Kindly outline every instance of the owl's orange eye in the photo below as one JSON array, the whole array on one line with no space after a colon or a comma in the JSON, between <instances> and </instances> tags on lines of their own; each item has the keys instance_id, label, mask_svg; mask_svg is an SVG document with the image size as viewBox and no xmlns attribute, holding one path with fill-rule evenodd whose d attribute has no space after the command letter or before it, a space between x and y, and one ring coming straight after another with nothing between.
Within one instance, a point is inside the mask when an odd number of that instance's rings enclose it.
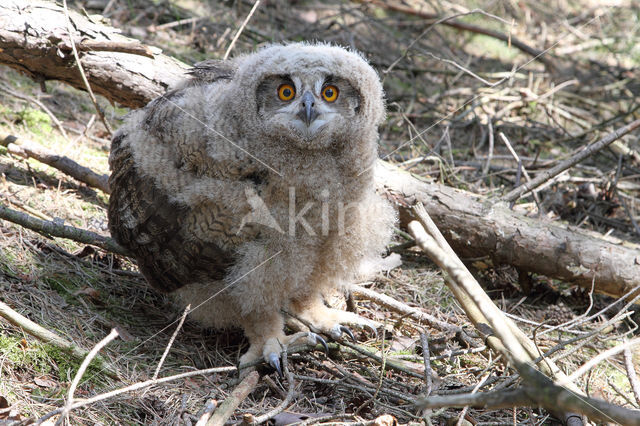
<instances>
[{"instance_id":1,"label":"owl's orange eye","mask_svg":"<svg viewBox=\"0 0 640 426\"><path fill-rule=\"evenodd\" d=\"M290 84L285 84L287 83L280 85L278 88L278 96L280 100L284 101L288 101L294 98L295 94L295 88Z\"/></svg>"},{"instance_id":2,"label":"owl's orange eye","mask_svg":"<svg viewBox=\"0 0 640 426\"><path fill-rule=\"evenodd\" d=\"M336 86L332 85L328 85L323 88L322 93L323 98L328 102L333 102L337 99L339 92L338 88Z\"/></svg>"}]
</instances>

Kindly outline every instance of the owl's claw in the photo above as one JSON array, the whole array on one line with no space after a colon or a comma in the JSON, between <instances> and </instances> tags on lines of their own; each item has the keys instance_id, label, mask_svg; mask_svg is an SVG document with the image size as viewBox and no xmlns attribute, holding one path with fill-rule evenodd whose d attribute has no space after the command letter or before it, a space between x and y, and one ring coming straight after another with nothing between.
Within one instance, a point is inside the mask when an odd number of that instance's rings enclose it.
<instances>
[{"instance_id":1,"label":"owl's claw","mask_svg":"<svg viewBox=\"0 0 640 426\"><path fill-rule=\"evenodd\" d=\"M316 344L320 343L323 347L326 355L329 351L329 348L327 343L325 339L321 336L318 334L311 332L310 331L309 336L312 340L315 340L314 344Z\"/></svg>"},{"instance_id":2,"label":"owl's claw","mask_svg":"<svg viewBox=\"0 0 640 426\"><path fill-rule=\"evenodd\" d=\"M268 364L277 371L278 375L282 378L284 376L282 372L280 361L280 357L278 353L272 352L268 354L267 359Z\"/></svg>"},{"instance_id":3,"label":"owl's claw","mask_svg":"<svg viewBox=\"0 0 640 426\"><path fill-rule=\"evenodd\" d=\"M357 342L357 341L353 333L350 329L350 328L343 325L339 325L339 330L343 333L347 334L354 343Z\"/></svg>"}]
</instances>

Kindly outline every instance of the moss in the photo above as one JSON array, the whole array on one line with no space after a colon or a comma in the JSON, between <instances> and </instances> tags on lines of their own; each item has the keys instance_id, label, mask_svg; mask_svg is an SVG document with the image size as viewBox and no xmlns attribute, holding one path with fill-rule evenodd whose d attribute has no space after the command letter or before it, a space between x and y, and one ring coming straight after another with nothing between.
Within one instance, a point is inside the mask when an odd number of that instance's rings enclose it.
<instances>
[{"instance_id":1,"label":"moss","mask_svg":"<svg viewBox=\"0 0 640 426\"><path fill-rule=\"evenodd\" d=\"M48 115L39 110L34 109L32 108L26 107L17 113L20 122L21 122L28 128L33 132L37 134L39 133L45 135L52 133L51 119Z\"/></svg>"},{"instance_id":2,"label":"moss","mask_svg":"<svg viewBox=\"0 0 640 426\"><path fill-rule=\"evenodd\" d=\"M12 369L30 370L40 375L55 375L59 381L66 382L70 377L74 377L79 368L81 361L76 360L63 350L55 346L44 343L29 341L25 339L3 333L0 333L0 355L11 364ZM98 359L94 359L88 368L83 379L97 384L101 375L102 362Z\"/></svg>"}]
</instances>

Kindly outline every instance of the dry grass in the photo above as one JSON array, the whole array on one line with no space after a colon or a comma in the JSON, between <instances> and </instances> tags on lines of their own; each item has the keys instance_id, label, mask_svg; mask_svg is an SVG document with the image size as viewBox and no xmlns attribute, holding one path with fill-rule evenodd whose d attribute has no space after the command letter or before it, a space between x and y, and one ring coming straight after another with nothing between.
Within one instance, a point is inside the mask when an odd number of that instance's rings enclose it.
<instances>
[{"instance_id":1,"label":"dry grass","mask_svg":"<svg viewBox=\"0 0 640 426\"><path fill-rule=\"evenodd\" d=\"M437 25L425 33L425 21L376 6L345 2L272 2L258 10L236 45L236 51L246 51L270 41L316 39L354 46L364 52L383 77L388 101L388 120L382 128L381 155L423 176L487 195L501 194L515 185L517 166L498 136L501 131L513 145L532 175L635 115L640 83L633 69L640 66L638 13L630 1L611 6L595 0L588 2L466 2L465 7L444 1L433 3L444 16L479 8L501 20L474 13L458 19L508 33L538 48L557 47L550 54L558 70L554 74L518 50L492 38ZM128 260L98 251L87 252L74 242L48 239L3 221L0 225L0 299L38 323L89 350L115 326L124 334L104 350L104 356L117 368L123 379L118 382L93 369L86 374L75 396L81 398L150 378L181 314L166 297L149 290ZM333 347L328 357L317 351L291 356L290 367L296 375L296 397L288 412L319 415L357 413L366 421L390 413L402 423L422 421L410 401L425 389L419 333L427 331L432 357L467 348L460 339L378 307L368 300L357 300L358 311L387 324L386 341L362 333L358 336L369 349L419 375L410 376L342 347ZM544 216L638 243L640 234L631 219L638 221L640 170L638 158L620 155L621 147L610 148L587 160L541 193ZM221 56L253 2L145 2L116 0L107 15L115 26L190 63ZM59 406L80 363L0 320L0 394L22 418L37 417ZM34 212L106 235L106 195L78 183L42 164L13 157L1 150L0 159L2 203L18 202ZM189 379L151 388L72 412L71 424L189 424L209 398L224 399L236 382L235 376L222 374ZM533 277L533 292L523 295L515 271L508 267L490 268L479 259L469 259L489 294L504 311L529 321L519 323L529 335L544 321L546 325L564 323L587 311L590 301L586 292L544 277ZM37 108L0 92L0 128L44 144L101 173L107 172L108 141L101 124L95 123L82 138L70 131L70 141L65 140ZM402 268L375 279L374 288L453 324L472 327L444 285L440 272L415 249L404 250ZM211 333L187 321L168 357L161 375L234 364L247 345L239 331ZM501 385L512 373L488 351L433 360L435 393L469 392L486 375L485 390ZM7 69L0 69L0 80L14 90L41 99L68 128L83 132L93 112L86 94L49 81L46 95L32 82ZM626 407L636 406L620 356L598 365L577 384L588 393ZM567 347L557 362L569 372L601 351L620 343L625 335L636 333L637 314L615 323L582 346L580 341ZM476 424L552 423L542 411L519 408L512 410L469 410L466 418ZM242 404L238 413L262 414L278 404L288 389L273 373ZM571 330L559 329L536 339L543 349L597 328L619 310L619 306ZM461 410L450 409L431 414L434 425L454 423ZM115 128L125 111L100 100ZM605 297L594 296L591 314L613 302ZM621 144L638 153L638 135L625 137ZM407 1L414 9L435 10L425 2ZM517 207L535 213L534 203L523 203ZM185 25L166 25L186 18L198 18ZM490 130L494 137L493 151L489 150ZM640 353L636 352L635 365L640 365ZM382 386L370 404L379 382Z\"/></svg>"}]
</instances>

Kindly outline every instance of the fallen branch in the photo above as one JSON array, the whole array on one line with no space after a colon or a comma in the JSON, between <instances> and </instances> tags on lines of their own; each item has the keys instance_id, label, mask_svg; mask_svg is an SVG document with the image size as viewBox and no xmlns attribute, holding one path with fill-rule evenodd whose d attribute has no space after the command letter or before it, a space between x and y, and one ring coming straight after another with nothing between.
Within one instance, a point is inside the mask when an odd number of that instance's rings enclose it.
<instances>
[{"instance_id":1,"label":"fallen branch","mask_svg":"<svg viewBox=\"0 0 640 426\"><path fill-rule=\"evenodd\" d=\"M259 374L255 371L250 371L243 379L226 399L220 404L206 424L208 426L223 426L227 420L233 413L234 411L240 404L256 387L259 379Z\"/></svg>"},{"instance_id":2,"label":"fallen branch","mask_svg":"<svg viewBox=\"0 0 640 426\"><path fill-rule=\"evenodd\" d=\"M491 393L494 402L509 400L515 406L539 406L556 415L577 412L599 421L633 425L640 425L640 412L621 407L599 400L584 396L557 367L548 358L538 364L540 368L564 386L557 385L549 378L534 368L535 346L495 305L489 298L453 251L421 205L417 205L416 212L421 221L412 221L409 225L410 232L418 244L432 260L446 272L448 285L478 329L481 333L488 324L491 328L491 338L487 338L487 343L506 357L516 368L524 381L523 387L510 393ZM456 406L486 406L490 401L485 398L477 399L473 394L448 397L447 403ZM435 397L423 397L416 404L421 408L435 408L428 403ZM478 322L478 316L484 317L486 322Z\"/></svg>"},{"instance_id":3,"label":"fallen branch","mask_svg":"<svg viewBox=\"0 0 640 426\"><path fill-rule=\"evenodd\" d=\"M626 347L624 351L624 355L625 367L629 381L635 397L637 405L640 407L640 382L638 379L633 362L633 355L631 352L630 348Z\"/></svg>"},{"instance_id":4,"label":"fallen branch","mask_svg":"<svg viewBox=\"0 0 640 426\"><path fill-rule=\"evenodd\" d=\"M77 359L85 359L89 352L80 348L71 342L48 330L12 309L6 304L0 301L0 316L4 318L12 324L23 330L27 333L37 338L45 343L50 344L62 350ZM110 377L118 379L119 377L118 373L109 366L101 358L104 370Z\"/></svg>"},{"instance_id":5,"label":"fallen branch","mask_svg":"<svg viewBox=\"0 0 640 426\"><path fill-rule=\"evenodd\" d=\"M215 399L209 399L199 413L198 420L195 426L205 426L216 408L218 403Z\"/></svg>"},{"instance_id":6,"label":"fallen branch","mask_svg":"<svg viewBox=\"0 0 640 426\"><path fill-rule=\"evenodd\" d=\"M101 235L94 232L54 222L41 220L27 214L13 210L0 203L0 218L17 224L46 236L62 237L86 244L94 245L110 252L126 256L130 256L127 250L118 245L113 239Z\"/></svg>"},{"instance_id":7,"label":"fallen branch","mask_svg":"<svg viewBox=\"0 0 640 426\"><path fill-rule=\"evenodd\" d=\"M639 248L631 244L615 244L577 229L572 229L553 223L527 218L509 209L507 203L496 203L474 194L442 185L422 181L386 162L379 161L376 174L379 190L399 206L401 223L405 226L415 217L409 208L417 202L422 202L438 227L443 230L449 243L461 258L485 257L492 265L509 264L524 272L533 272L579 285L589 290L595 285L595 291L617 297L626 294L640 283L640 263Z\"/></svg>"},{"instance_id":8,"label":"fallen branch","mask_svg":"<svg viewBox=\"0 0 640 426\"><path fill-rule=\"evenodd\" d=\"M108 184L108 175L103 174L101 175L88 168L81 165L65 156L61 156L50 150L32 141L18 138L12 135L0 131L0 145L5 146L9 152L15 155L26 158L32 158L59 170L64 173L92 187L97 188L108 194L110 192Z\"/></svg>"},{"instance_id":9,"label":"fallen branch","mask_svg":"<svg viewBox=\"0 0 640 426\"><path fill-rule=\"evenodd\" d=\"M59 43L69 41L63 8L53 2L34 0L25 5L22 0L8 0L0 3L0 62L26 74L38 81L50 79L61 80L80 90L85 90L85 86L78 73L73 55L66 55L59 49ZM184 76L188 66L178 60L159 54L152 58L135 54L113 51L84 51L80 50L79 54L89 82L95 93L104 96L112 102L116 102L129 107L139 107L165 92L168 87ZM70 10L69 15L75 26L82 29L83 37L95 43L130 43L136 41L120 35L114 28L95 23L83 15Z\"/></svg>"}]
</instances>

